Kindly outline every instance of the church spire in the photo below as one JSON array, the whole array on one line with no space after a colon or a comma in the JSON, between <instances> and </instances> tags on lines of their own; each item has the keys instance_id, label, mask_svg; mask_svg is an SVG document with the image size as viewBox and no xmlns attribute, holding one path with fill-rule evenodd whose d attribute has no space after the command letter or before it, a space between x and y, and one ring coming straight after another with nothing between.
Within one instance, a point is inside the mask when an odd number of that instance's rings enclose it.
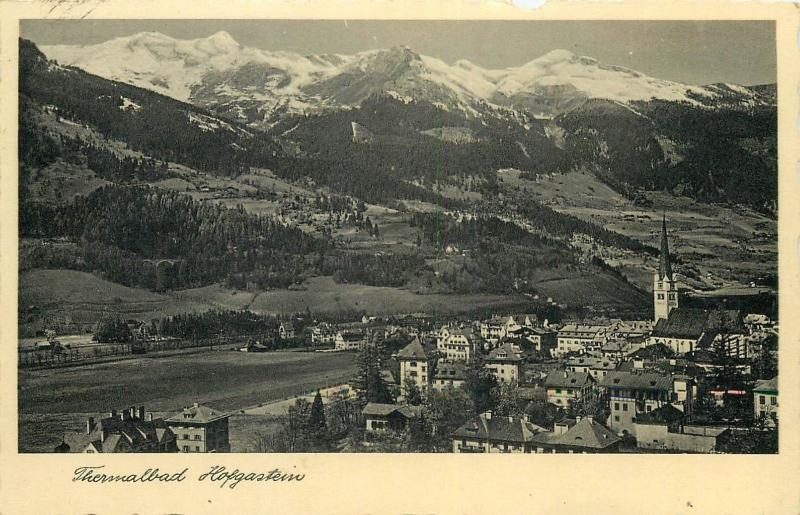
<instances>
[{"instance_id":1,"label":"church spire","mask_svg":"<svg viewBox=\"0 0 800 515\"><path fill-rule=\"evenodd\" d=\"M668 246L665 215L663 215L660 248L659 279L663 280L664 279L672 280L673 276L671 266Z\"/></svg>"}]
</instances>

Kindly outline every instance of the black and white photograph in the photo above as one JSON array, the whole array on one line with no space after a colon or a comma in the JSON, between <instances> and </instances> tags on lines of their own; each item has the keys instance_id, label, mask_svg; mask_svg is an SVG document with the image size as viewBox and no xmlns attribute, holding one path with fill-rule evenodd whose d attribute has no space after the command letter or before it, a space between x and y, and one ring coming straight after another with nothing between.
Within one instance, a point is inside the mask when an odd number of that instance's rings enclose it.
<instances>
[{"instance_id":1,"label":"black and white photograph","mask_svg":"<svg viewBox=\"0 0 800 515\"><path fill-rule=\"evenodd\" d=\"M508 20L24 19L19 23L18 136L17 444L19 453L282 453L777 454L779 429L778 358L778 66L775 21Z\"/></svg>"}]
</instances>

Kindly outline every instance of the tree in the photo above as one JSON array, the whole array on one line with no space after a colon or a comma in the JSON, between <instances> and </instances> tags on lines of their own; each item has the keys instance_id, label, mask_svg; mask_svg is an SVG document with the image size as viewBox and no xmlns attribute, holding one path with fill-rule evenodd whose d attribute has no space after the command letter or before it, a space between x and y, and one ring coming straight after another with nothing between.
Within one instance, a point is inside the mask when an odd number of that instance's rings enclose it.
<instances>
[{"instance_id":1,"label":"tree","mask_svg":"<svg viewBox=\"0 0 800 515\"><path fill-rule=\"evenodd\" d=\"M354 381L354 387L362 393L364 398L367 402L384 403L393 403L394 399L387 384L381 374L382 365L384 360L384 351L382 343L378 342L364 345L360 351L357 359L358 373Z\"/></svg>"},{"instance_id":2,"label":"tree","mask_svg":"<svg viewBox=\"0 0 800 515\"><path fill-rule=\"evenodd\" d=\"M312 403L309 418L309 429L313 432L327 431L327 425L324 407L320 391L318 389Z\"/></svg>"},{"instance_id":3,"label":"tree","mask_svg":"<svg viewBox=\"0 0 800 515\"><path fill-rule=\"evenodd\" d=\"M472 400L465 390L461 388L454 388L450 386L442 390L430 392L426 399L423 410L428 414L431 425L431 434L432 450L439 452L449 452L452 448L452 433L475 414Z\"/></svg>"},{"instance_id":4,"label":"tree","mask_svg":"<svg viewBox=\"0 0 800 515\"><path fill-rule=\"evenodd\" d=\"M113 316L105 318L99 322L96 327L94 337L98 342L105 343L126 343L132 340L132 334L127 324L117 316Z\"/></svg>"},{"instance_id":5,"label":"tree","mask_svg":"<svg viewBox=\"0 0 800 515\"><path fill-rule=\"evenodd\" d=\"M411 405L417 406L421 405L423 401L422 394L420 389L415 382L411 381L405 382L404 392L405 402Z\"/></svg>"},{"instance_id":6,"label":"tree","mask_svg":"<svg viewBox=\"0 0 800 515\"><path fill-rule=\"evenodd\" d=\"M499 384L494 390L494 396L497 400L497 404L495 409L495 413L500 416L520 416L523 412L519 395L519 388L515 382Z\"/></svg>"},{"instance_id":7,"label":"tree","mask_svg":"<svg viewBox=\"0 0 800 515\"><path fill-rule=\"evenodd\" d=\"M465 381L465 388L473 404L474 412L478 414L495 409L498 403L496 395L497 380L495 376L483 366L479 359L473 359L467 371Z\"/></svg>"},{"instance_id":8,"label":"tree","mask_svg":"<svg viewBox=\"0 0 800 515\"><path fill-rule=\"evenodd\" d=\"M433 449L432 435L433 429L432 425L424 410L420 410L419 414L413 417L408 421L404 441L404 446L406 451L415 452L431 452Z\"/></svg>"}]
</instances>

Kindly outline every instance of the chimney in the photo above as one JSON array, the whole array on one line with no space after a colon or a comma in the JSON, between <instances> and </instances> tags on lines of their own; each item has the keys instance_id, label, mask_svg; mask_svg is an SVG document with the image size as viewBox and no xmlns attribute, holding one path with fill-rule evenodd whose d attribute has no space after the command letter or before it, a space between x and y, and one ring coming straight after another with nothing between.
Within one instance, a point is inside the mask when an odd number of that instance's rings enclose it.
<instances>
[{"instance_id":1,"label":"chimney","mask_svg":"<svg viewBox=\"0 0 800 515\"><path fill-rule=\"evenodd\" d=\"M581 421L582 417L579 415L577 415L576 418L576 423Z\"/></svg>"},{"instance_id":2,"label":"chimney","mask_svg":"<svg viewBox=\"0 0 800 515\"><path fill-rule=\"evenodd\" d=\"M116 409L112 409L110 413L110 418L116 418L117 416L117 411Z\"/></svg>"},{"instance_id":3,"label":"chimney","mask_svg":"<svg viewBox=\"0 0 800 515\"><path fill-rule=\"evenodd\" d=\"M86 434L88 435L92 430L94 426L94 419L93 417L89 417L87 421L86 428Z\"/></svg>"},{"instance_id":4,"label":"chimney","mask_svg":"<svg viewBox=\"0 0 800 515\"><path fill-rule=\"evenodd\" d=\"M492 412L490 411L488 411L484 413L484 416L486 420L491 420L492 416Z\"/></svg>"},{"instance_id":5,"label":"chimney","mask_svg":"<svg viewBox=\"0 0 800 515\"><path fill-rule=\"evenodd\" d=\"M147 414L147 419L148 421L152 421L153 419L153 413L151 412Z\"/></svg>"},{"instance_id":6,"label":"chimney","mask_svg":"<svg viewBox=\"0 0 800 515\"><path fill-rule=\"evenodd\" d=\"M131 406L129 409L129 418L133 419L134 418L136 417L136 408L135 406Z\"/></svg>"},{"instance_id":7,"label":"chimney","mask_svg":"<svg viewBox=\"0 0 800 515\"><path fill-rule=\"evenodd\" d=\"M592 417L591 415L586 417L591 425L592 421L593 423L593 415Z\"/></svg>"},{"instance_id":8,"label":"chimney","mask_svg":"<svg viewBox=\"0 0 800 515\"><path fill-rule=\"evenodd\" d=\"M140 420L144 420L145 418L145 407L143 406L139 406L138 411L138 417Z\"/></svg>"},{"instance_id":9,"label":"chimney","mask_svg":"<svg viewBox=\"0 0 800 515\"><path fill-rule=\"evenodd\" d=\"M103 442L104 442L106 434L106 430L103 428L101 428L100 435L100 441Z\"/></svg>"}]
</instances>

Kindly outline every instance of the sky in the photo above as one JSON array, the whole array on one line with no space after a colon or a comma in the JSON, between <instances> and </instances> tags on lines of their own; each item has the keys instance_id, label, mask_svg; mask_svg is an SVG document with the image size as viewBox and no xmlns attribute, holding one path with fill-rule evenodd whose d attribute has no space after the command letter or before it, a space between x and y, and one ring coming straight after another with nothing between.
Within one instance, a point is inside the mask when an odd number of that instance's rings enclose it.
<instances>
[{"instance_id":1,"label":"sky","mask_svg":"<svg viewBox=\"0 0 800 515\"><path fill-rule=\"evenodd\" d=\"M66 44L93 44L145 31L159 32L180 39L202 38L224 29L242 45L271 50L295 51L302 54L325 53L352 53L365 50L406 45L421 54L439 58L451 64L460 59L466 59L485 68L502 68L521 65L554 49L564 49L594 58L604 64L625 66L655 77L691 84L726 82L748 85L776 82L776 52L774 23L770 21L396 21L217 20L22 20L21 36L41 45Z\"/></svg>"}]
</instances>

